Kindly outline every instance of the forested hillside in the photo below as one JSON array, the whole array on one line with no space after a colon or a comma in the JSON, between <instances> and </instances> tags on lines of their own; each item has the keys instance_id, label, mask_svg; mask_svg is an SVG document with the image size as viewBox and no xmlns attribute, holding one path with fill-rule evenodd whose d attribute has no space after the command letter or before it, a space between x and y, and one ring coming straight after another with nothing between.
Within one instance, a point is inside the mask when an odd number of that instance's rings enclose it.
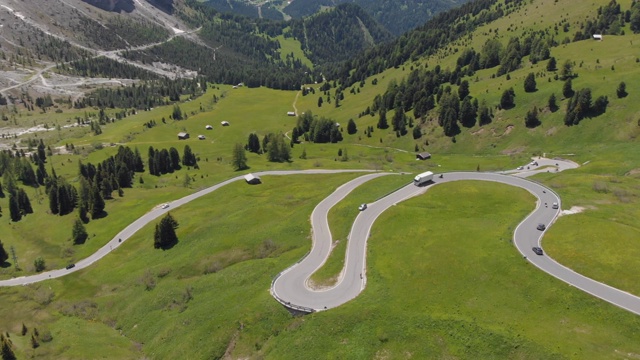
<instances>
[{"instance_id":1,"label":"forested hillside","mask_svg":"<svg viewBox=\"0 0 640 360\"><path fill-rule=\"evenodd\" d=\"M391 40L391 34L382 27L358 6L351 4L342 4L331 10L300 20L294 20L289 23L292 36L300 42L308 58L318 65L323 65L327 63L348 60L365 49L370 48L378 44Z\"/></svg>"},{"instance_id":2,"label":"forested hillside","mask_svg":"<svg viewBox=\"0 0 640 360\"><path fill-rule=\"evenodd\" d=\"M294 18L299 18L309 16L318 12L324 7L332 7L344 3L352 3L360 7L393 34L397 36L405 32L423 24L438 13L445 11L458 6L469 0L447 0L421 1L407 0L396 2L377 0L357 0L353 1L333 0L297 0L290 3L283 11Z\"/></svg>"}]
</instances>

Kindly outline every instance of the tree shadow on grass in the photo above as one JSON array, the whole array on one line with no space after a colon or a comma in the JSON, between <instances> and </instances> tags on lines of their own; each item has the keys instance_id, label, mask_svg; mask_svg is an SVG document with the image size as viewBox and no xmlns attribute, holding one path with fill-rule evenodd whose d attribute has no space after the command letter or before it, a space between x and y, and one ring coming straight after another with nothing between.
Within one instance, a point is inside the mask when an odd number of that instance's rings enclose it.
<instances>
[{"instance_id":1,"label":"tree shadow on grass","mask_svg":"<svg viewBox=\"0 0 640 360\"><path fill-rule=\"evenodd\" d=\"M101 219L106 217L107 215L108 217L108 212L104 211L100 212L102 213L97 214L94 216L92 216L92 220Z\"/></svg>"}]
</instances>

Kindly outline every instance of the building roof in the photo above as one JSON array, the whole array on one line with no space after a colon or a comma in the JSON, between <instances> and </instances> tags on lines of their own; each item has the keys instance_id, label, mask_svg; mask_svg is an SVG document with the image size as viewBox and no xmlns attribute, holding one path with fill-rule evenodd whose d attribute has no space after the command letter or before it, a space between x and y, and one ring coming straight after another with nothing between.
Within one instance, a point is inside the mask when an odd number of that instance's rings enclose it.
<instances>
[{"instance_id":1,"label":"building roof","mask_svg":"<svg viewBox=\"0 0 640 360\"><path fill-rule=\"evenodd\" d=\"M261 179L257 176L254 175L250 173L248 175L247 173L244 177L246 181L246 182L251 183L260 183L261 181Z\"/></svg>"},{"instance_id":2,"label":"building roof","mask_svg":"<svg viewBox=\"0 0 640 360\"><path fill-rule=\"evenodd\" d=\"M189 136L190 135L186 132L181 132L179 133L178 134L179 137Z\"/></svg>"},{"instance_id":3,"label":"building roof","mask_svg":"<svg viewBox=\"0 0 640 360\"><path fill-rule=\"evenodd\" d=\"M428 152L421 152L416 154L416 158L422 159L426 159L431 158L431 154Z\"/></svg>"}]
</instances>

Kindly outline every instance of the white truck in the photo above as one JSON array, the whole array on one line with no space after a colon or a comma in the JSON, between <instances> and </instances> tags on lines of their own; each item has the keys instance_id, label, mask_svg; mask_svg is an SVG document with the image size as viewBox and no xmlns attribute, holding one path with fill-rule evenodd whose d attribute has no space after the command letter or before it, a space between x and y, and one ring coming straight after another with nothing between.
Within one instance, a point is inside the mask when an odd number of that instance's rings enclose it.
<instances>
[{"instance_id":1,"label":"white truck","mask_svg":"<svg viewBox=\"0 0 640 360\"><path fill-rule=\"evenodd\" d=\"M424 184L433 180L433 172L429 171L425 172L417 175L414 179L414 185L419 186L423 185Z\"/></svg>"}]
</instances>

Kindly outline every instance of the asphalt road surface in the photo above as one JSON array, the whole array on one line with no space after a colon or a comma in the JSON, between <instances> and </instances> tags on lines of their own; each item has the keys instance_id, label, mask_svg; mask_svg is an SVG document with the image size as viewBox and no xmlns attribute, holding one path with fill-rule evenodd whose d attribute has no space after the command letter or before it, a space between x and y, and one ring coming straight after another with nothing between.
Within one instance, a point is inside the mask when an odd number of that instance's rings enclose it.
<instances>
[{"instance_id":1,"label":"asphalt road surface","mask_svg":"<svg viewBox=\"0 0 640 360\"><path fill-rule=\"evenodd\" d=\"M309 254L300 261L284 271L272 282L272 295L282 304L295 310L308 312L327 310L341 305L355 298L366 287L366 245L372 225L379 215L392 206L404 200L424 193L431 187L441 183L464 180L493 181L523 188L533 194L537 199L535 209L519 224L514 233L514 244L523 257L541 270L579 289L629 311L640 315L640 298L636 296L583 276L560 264L545 254L541 256L534 253L532 247L541 247L541 239L545 232L537 229L538 224L545 224L547 230L551 226L561 210L561 200L555 192L543 185L523 178L538 172L559 171L578 167L574 162L546 159L536 159L539 165L529 165L530 169L506 172L517 176L493 173L467 172L445 173L441 179L436 175L433 182L422 187L410 184L387 196L371 204L356 217L348 239L345 266L334 288L317 291L308 287L308 278L323 265L329 255L332 240L327 221L327 214L330 209L356 187L368 180L386 174L370 174L356 179L339 188L315 208L311 218L313 231L313 247ZM554 202L559 204L558 209L551 208Z\"/></svg>"}]
</instances>

